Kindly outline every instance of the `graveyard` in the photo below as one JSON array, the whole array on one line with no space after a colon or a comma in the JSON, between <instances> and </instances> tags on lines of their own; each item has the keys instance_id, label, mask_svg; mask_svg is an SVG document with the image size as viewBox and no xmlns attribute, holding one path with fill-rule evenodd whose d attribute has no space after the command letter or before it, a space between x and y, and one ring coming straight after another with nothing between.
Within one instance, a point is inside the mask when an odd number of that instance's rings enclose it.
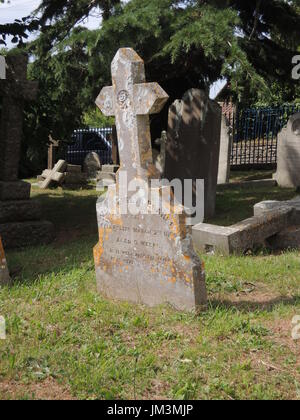
<instances>
[{"instance_id":1,"label":"graveyard","mask_svg":"<svg viewBox=\"0 0 300 420\"><path fill-rule=\"evenodd\" d=\"M250 6L168 1L148 3L141 0L82 3L83 7L60 0L53 10L46 0L36 1L37 9L23 19L0 24L0 142L0 400L101 400L105 401L300 400L300 175L300 98L299 33L293 30L300 21L299 3L274 2L268 11L260 1ZM273 74L266 70L265 56L273 51ZM285 31L277 19L279 5L288 25ZM91 17L102 23L95 29L89 28ZM282 42L285 35L291 43ZM9 7L2 1L0 8Z\"/></svg>"},{"instance_id":2,"label":"graveyard","mask_svg":"<svg viewBox=\"0 0 300 420\"><path fill-rule=\"evenodd\" d=\"M290 320L299 308L299 251L291 251L273 255L261 250L254 255L221 257L205 256L209 302L208 310L198 315L176 311L171 307L163 305L153 309L104 299L96 293L95 273L91 251L97 240L95 207L97 196L94 190L73 191L59 190L42 190L32 187L32 199L42 204L48 220L57 226L57 238L52 245L7 252L7 259L16 284L10 289L1 289L1 313L10 314L8 328L11 340L1 343L1 398L34 399L71 399L75 398L100 399L165 399L282 399L295 398L294 383L298 381L296 347L290 335ZM248 204L260 201L267 197L276 200L287 200L294 196L294 191L281 190L277 186L271 192L267 189L223 192L218 194L216 224L232 224L242 218L250 216ZM232 202L239 202L239 212L231 213Z\"/></svg>"}]
</instances>

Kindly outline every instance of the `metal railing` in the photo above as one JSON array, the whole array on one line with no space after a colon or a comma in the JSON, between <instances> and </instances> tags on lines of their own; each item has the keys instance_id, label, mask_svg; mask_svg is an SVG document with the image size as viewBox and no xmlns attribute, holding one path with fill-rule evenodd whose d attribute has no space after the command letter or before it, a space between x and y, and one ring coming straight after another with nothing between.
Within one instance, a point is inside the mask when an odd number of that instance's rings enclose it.
<instances>
[{"instance_id":1,"label":"metal railing","mask_svg":"<svg viewBox=\"0 0 300 420\"><path fill-rule=\"evenodd\" d=\"M231 156L231 165L234 167L267 167L276 166L277 160L277 151L278 135L282 129L287 124L289 117L295 113L300 111L300 106L292 105L284 105L284 106L261 108L238 109L235 115L232 115L230 123L232 127L233 137L233 142Z\"/></svg>"},{"instance_id":2,"label":"metal railing","mask_svg":"<svg viewBox=\"0 0 300 420\"><path fill-rule=\"evenodd\" d=\"M76 165L83 165L84 161L86 157L89 153L93 152L97 153L99 157L102 164L110 164L112 161L112 154L111 141L112 127L106 128L95 128L83 129L75 130L73 136L74 142L67 147L66 155L66 159L68 163Z\"/></svg>"}]
</instances>

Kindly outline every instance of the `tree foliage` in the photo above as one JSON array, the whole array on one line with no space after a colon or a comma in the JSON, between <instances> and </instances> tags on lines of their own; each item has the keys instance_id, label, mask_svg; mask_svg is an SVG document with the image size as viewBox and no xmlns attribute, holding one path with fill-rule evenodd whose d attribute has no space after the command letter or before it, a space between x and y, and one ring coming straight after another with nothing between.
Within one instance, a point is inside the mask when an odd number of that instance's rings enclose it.
<instances>
[{"instance_id":1,"label":"tree foliage","mask_svg":"<svg viewBox=\"0 0 300 420\"><path fill-rule=\"evenodd\" d=\"M208 89L212 82L226 76L231 83L232 93L236 99L247 104L292 101L299 97L299 83L291 78L292 57L297 54L300 43L300 0L268 0L132 0L125 2L118 0L42 0L37 13L30 17L34 22L38 20L40 35L36 41L29 45L29 51L35 59L31 71L32 76L40 82L40 96L36 105L32 107L28 120L33 144L44 140L50 130L56 138L68 140L73 127L81 122L83 114L90 123L94 107L94 100L101 87L111 83L110 62L119 47L133 47L145 60L148 80L158 81L169 94L172 101L180 97L188 88L195 87ZM78 27L90 13L99 15L99 28L93 31Z\"/></svg>"}]
</instances>

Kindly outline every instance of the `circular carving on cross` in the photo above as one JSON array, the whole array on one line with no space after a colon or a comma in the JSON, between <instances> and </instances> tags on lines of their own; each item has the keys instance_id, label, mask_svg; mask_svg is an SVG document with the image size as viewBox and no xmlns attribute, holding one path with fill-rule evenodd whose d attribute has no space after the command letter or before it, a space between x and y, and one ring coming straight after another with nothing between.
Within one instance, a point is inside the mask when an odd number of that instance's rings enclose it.
<instances>
[{"instance_id":1,"label":"circular carving on cross","mask_svg":"<svg viewBox=\"0 0 300 420\"><path fill-rule=\"evenodd\" d=\"M292 125L292 131L295 135L300 136L300 118L299 118L295 120Z\"/></svg>"},{"instance_id":2,"label":"circular carving on cross","mask_svg":"<svg viewBox=\"0 0 300 420\"><path fill-rule=\"evenodd\" d=\"M119 104L121 108L127 108L128 104L129 95L128 91L124 90L122 90L118 93L117 98L118 104Z\"/></svg>"}]
</instances>

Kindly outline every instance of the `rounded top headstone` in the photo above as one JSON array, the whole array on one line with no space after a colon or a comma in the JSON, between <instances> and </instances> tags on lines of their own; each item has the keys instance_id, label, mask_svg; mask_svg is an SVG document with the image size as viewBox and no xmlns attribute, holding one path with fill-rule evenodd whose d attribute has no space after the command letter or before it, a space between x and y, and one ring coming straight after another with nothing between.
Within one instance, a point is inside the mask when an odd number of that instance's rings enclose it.
<instances>
[{"instance_id":1,"label":"rounded top headstone","mask_svg":"<svg viewBox=\"0 0 300 420\"><path fill-rule=\"evenodd\" d=\"M293 122L292 126L292 130L295 135L300 136L300 116L298 119Z\"/></svg>"},{"instance_id":2,"label":"rounded top headstone","mask_svg":"<svg viewBox=\"0 0 300 420\"><path fill-rule=\"evenodd\" d=\"M288 128L292 134L297 135L295 136L300 136L300 111L292 116L291 117L288 124Z\"/></svg>"},{"instance_id":3,"label":"rounded top headstone","mask_svg":"<svg viewBox=\"0 0 300 420\"><path fill-rule=\"evenodd\" d=\"M86 157L84 161L83 167L83 171L88 174L89 177L94 178L97 176L97 172L101 171L101 164L100 159L97 153L95 152L90 152Z\"/></svg>"}]
</instances>

